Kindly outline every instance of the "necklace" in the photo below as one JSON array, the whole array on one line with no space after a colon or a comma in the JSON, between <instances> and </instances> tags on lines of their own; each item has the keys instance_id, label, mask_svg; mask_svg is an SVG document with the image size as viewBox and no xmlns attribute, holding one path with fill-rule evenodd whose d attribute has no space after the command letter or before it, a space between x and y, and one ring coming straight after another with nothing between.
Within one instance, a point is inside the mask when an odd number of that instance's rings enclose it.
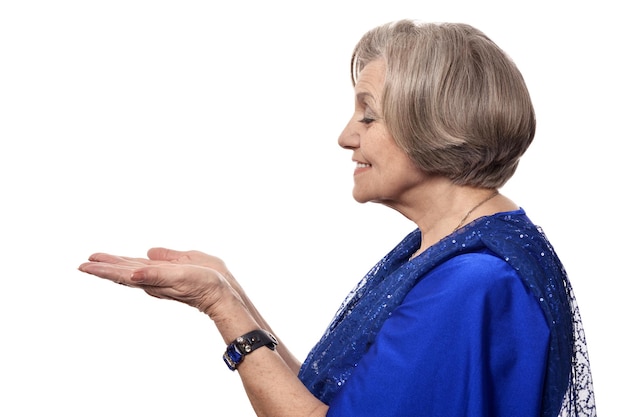
<instances>
[{"instance_id":1,"label":"necklace","mask_svg":"<svg viewBox=\"0 0 626 417\"><path fill-rule=\"evenodd\" d=\"M455 228L452 233L456 232L465 222L472 213L478 208L499 194L499 190L496 190L486 198L485 199L481 201L469 210L460 222ZM419 247L413 254L410 259L412 259L416 257L422 248L423 247Z\"/></svg>"},{"instance_id":2,"label":"necklace","mask_svg":"<svg viewBox=\"0 0 626 417\"><path fill-rule=\"evenodd\" d=\"M482 205L493 198L500 193L496 189L493 193L470 209L463 218L453 231L454 232L458 230L464 223L471 214L473 212Z\"/></svg>"}]
</instances>

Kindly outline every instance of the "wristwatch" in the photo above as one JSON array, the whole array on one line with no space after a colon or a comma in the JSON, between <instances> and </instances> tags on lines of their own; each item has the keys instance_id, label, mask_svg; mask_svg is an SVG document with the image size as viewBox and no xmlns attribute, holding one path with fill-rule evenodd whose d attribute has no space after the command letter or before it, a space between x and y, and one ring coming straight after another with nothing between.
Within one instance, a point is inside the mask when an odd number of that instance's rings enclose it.
<instances>
[{"instance_id":1,"label":"wristwatch","mask_svg":"<svg viewBox=\"0 0 626 417\"><path fill-rule=\"evenodd\" d=\"M270 333L264 330L255 330L239 337L228 345L222 358L230 370L235 371L239 365L244 359L244 357L260 347L265 346L274 351L278 343L277 339Z\"/></svg>"}]
</instances>

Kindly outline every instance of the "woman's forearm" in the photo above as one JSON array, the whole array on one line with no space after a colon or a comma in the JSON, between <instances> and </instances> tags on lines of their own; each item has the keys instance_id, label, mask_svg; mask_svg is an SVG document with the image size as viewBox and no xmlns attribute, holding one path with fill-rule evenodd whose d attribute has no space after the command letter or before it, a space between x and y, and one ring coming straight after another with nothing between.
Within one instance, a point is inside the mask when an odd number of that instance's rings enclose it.
<instances>
[{"instance_id":1,"label":"woman's forearm","mask_svg":"<svg viewBox=\"0 0 626 417\"><path fill-rule=\"evenodd\" d=\"M325 416L328 408L325 404L312 395L297 377L298 363L280 341L275 351L262 346L245 356L237 368L246 392L257 415L274 417ZM219 312L210 314L226 343L230 343L238 337L256 329L263 329L271 332L271 329L251 303L241 294L236 295L228 302L221 304Z\"/></svg>"},{"instance_id":2,"label":"woman's forearm","mask_svg":"<svg viewBox=\"0 0 626 417\"><path fill-rule=\"evenodd\" d=\"M227 279L231 284L236 283L232 286L238 293L251 316L261 329L267 330L271 333L278 339L279 343L276 350L280 355L285 363L293 373L297 375L300 369L301 363L289 350L281 339L280 336L275 333L267 321L263 317L243 289L229 272L226 272ZM228 340L225 342L229 343L233 340Z\"/></svg>"}]
</instances>

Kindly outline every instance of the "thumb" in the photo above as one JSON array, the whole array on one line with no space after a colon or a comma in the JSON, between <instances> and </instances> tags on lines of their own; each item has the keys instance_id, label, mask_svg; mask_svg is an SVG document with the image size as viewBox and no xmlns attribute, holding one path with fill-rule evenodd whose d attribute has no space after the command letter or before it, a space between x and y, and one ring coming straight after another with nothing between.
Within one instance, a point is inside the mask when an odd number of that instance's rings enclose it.
<instances>
[{"instance_id":1,"label":"thumb","mask_svg":"<svg viewBox=\"0 0 626 417\"><path fill-rule=\"evenodd\" d=\"M183 252L165 248L159 247L155 247L150 249L149 249L147 254L148 258L152 260L167 261L177 261L183 256Z\"/></svg>"}]
</instances>

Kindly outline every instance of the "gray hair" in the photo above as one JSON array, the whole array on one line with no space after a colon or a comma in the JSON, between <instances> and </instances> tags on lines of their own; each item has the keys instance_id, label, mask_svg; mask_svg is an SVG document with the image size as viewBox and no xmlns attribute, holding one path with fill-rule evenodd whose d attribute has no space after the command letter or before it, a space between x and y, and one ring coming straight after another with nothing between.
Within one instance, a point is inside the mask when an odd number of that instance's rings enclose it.
<instances>
[{"instance_id":1,"label":"gray hair","mask_svg":"<svg viewBox=\"0 0 626 417\"><path fill-rule=\"evenodd\" d=\"M382 99L382 116L393 138L419 168L427 172L448 177L456 184L490 188L498 188L505 184L515 172L521 157L533 140L535 131L535 116L532 104L524 79L514 63L499 47L480 31L467 24L441 23L420 24L406 19L380 26L367 32L356 45L351 62L352 83L356 83L360 71L370 62L381 59L386 63L386 73Z\"/></svg>"}]
</instances>

